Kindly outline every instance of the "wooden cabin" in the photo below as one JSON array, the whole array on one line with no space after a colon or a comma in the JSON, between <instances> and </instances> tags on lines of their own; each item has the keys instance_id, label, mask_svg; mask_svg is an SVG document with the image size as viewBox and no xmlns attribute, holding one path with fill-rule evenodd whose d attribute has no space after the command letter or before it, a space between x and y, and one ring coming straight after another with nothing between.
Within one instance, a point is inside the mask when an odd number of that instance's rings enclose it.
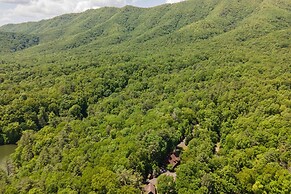
<instances>
[{"instance_id":1,"label":"wooden cabin","mask_svg":"<svg viewBox=\"0 0 291 194\"><path fill-rule=\"evenodd\" d=\"M169 157L168 162L171 166L172 164L172 170L174 170L180 163L180 157L176 156L175 152L174 154L173 152Z\"/></svg>"}]
</instances>

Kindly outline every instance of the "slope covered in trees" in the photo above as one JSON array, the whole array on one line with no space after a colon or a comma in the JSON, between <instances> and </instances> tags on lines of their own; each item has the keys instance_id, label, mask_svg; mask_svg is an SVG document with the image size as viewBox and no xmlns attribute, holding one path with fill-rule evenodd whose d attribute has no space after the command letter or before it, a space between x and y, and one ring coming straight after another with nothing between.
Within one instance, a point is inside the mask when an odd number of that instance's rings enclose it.
<instances>
[{"instance_id":1,"label":"slope covered in trees","mask_svg":"<svg viewBox=\"0 0 291 194\"><path fill-rule=\"evenodd\" d=\"M131 7L90 10L80 14L70 14L38 22L4 26L0 28L0 42L5 42L6 47L1 47L0 66L0 144L18 143L18 148L8 164L8 174L0 171L0 193L139 193L148 175L157 173L167 155L185 137L189 148L181 154L181 164L177 169L177 180L171 187L171 193L290 193L291 175L291 100L291 57L291 4L289 0L191 0L177 4L165 5L147 9ZM38 37L37 44L12 52L7 34L21 34L26 37ZM167 193L163 188L168 187L161 187L158 192ZM159 181L168 181L167 177Z\"/></svg>"},{"instance_id":2,"label":"slope covered in trees","mask_svg":"<svg viewBox=\"0 0 291 194\"><path fill-rule=\"evenodd\" d=\"M37 45L39 41L39 38L36 36L20 34L14 33L0 32L0 53L5 53L14 52L25 49L29 47Z\"/></svg>"}]
</instances>

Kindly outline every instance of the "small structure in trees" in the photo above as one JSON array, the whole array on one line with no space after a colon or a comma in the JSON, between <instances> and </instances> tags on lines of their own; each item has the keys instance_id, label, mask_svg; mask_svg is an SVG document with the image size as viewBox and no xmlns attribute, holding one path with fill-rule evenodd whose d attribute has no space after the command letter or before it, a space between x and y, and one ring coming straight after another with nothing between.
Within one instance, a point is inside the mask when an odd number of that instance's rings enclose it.
<instances>
[{"instance_id":1,"label":"small structure in trees","mask_svg":"<svg viewBox=\"0 0 291 194\"><path fill-rule=\"evenodd\" d=\"M147 184L144 188L144 193L147 194L156 194L156 189L154 184L152 183Z\"/></svg>"},{"instance_id":2,"label":"small structure in trees","mask_svg":"<svg viewBox=\"0 0 291 194\"><path fill-rule=\"evenodd\" d=\"M168 160L168 164L172 165L171 166L171 169L169 169L173 171L180 163L180 158L177 154L176 156L176 153L172 153L169 157Z\"/></svg>"},{"instance_id":3,"label":"small structure in trees","mask_svg":"<svg viewBox=\"0 0 291 194\"><path fill-rule=\"evenodd\" d=\"M182 141L178 144L176 148L178 149L187 150L188 148L188 146L186 144L186 138L184 138L183 141Z\"/></svg>"}]
</instances>

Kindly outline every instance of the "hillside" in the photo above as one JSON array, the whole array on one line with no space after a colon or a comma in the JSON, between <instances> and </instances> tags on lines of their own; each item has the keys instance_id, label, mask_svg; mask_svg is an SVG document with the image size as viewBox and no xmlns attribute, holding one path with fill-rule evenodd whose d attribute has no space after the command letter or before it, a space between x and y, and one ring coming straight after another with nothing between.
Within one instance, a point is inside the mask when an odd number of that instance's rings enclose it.
<instances>
[{"instance_id":1,"label":"hillside","mask_svg":"<svg viewBox=\"0 0 291 194\"><path fill-rule=\"evenodd\" d=\"M177 175L176 180L160 175L157 187L158 193L179 193L183 194L206 193L291 193L291 56L291 2L287 0L189 0L184 2L148 8L140 8L129 6L121 8L102 8L78 14L67 14L48 20L0 27L0 144L12 144L17 143L18 147L7 165L8 174L0 169L0 193L140 193L150 175L156 177L163 168L171 169L171 165L165 166L165 159L184 138L188 148L180 153L181 163L175 170Z\"/></svg>"},{"instance_id":2,"label":"hillside","mask_svg":"<svg viewBox=\"0 0 291 194\"><path fill-rule=\"evenodd\" d=\"M0 32L0 53L5 53L14 52L25 49L38 44L39 40L40 39L36 36L29 35L25 34L21 34L6 32Z\"/></svg>"}]
</instances>

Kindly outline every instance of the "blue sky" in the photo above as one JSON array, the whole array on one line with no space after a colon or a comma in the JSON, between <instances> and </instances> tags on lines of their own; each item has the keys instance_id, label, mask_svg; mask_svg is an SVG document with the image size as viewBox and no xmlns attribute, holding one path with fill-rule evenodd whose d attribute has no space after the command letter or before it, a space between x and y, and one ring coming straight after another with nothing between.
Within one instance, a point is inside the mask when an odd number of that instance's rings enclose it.
<instances>
[{"instance_id":1,"label":"blue sky","mask_svg":"<svg viewBox=\"0 0 291 194\"><path fill-rule=\"evenodd\" d=\"M30 21L38 21L38 20L51 18L56 16L67 13L80 12L84 11L88 9L97 8L106 6L110 6L121 7L127 5L132 5L142 7L150 7L155 6L166 3L176 3L185 0L0 0L0 26L5 24L12 23L18 23Z\"/></svg>"}]
</instances>

